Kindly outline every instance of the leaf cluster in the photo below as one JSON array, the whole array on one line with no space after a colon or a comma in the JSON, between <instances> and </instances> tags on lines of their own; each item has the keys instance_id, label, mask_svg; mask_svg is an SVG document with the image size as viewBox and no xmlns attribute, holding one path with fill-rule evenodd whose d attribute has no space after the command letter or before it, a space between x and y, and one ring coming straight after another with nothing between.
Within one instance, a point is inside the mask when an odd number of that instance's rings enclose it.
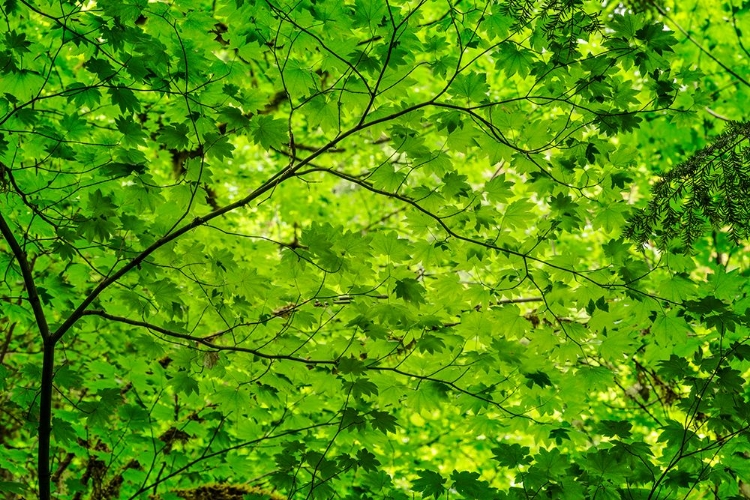
<instances>
[{"instance_id":1,"label":"leaf cluster","mask_svg":"<svg viewBox=\"0 0 750 500\"><path fill-rule=\"evenodd\" d=\"M652 196L647 207L635 213L630 220L626 235L641 244L645 243L654 236L662 247L670 245L673 239L677 239L688 249L711 227L716 231L727 230L731 239L737 244L750 235L750 148L747 144L750 139L750 125L746 122L735 122L728 125L725 131L714 139L711 143L662 176L651 188Z\"/></svg>"}]
</instances>

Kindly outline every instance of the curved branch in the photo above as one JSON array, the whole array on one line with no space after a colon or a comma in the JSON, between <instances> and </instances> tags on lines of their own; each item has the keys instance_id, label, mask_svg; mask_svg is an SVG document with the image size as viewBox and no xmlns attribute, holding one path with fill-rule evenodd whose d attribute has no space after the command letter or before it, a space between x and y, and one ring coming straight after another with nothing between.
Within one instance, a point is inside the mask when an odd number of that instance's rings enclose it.
<instances>
[{"instance_id":1,"label":"curved branch","mask_svg":"<svg viewBox=\"0 0 750 500\"><path fill-rule=\"evenodd\" d=\"M150 255L163 246L198 227L210 221L249 204L266 193L273 190L284 181L294 176L297 171L336 146L345 139L363 130L381 123L387 122L414 111L431 105L433 101L432 100L417 104L383 117L358 125L339 135L295 165L288 166L280 170L248 195L232 203L211 212L204 216L198 217L174 231L165 235L157 240L117 271L97 285L51 336L52 341L56 342L82 317L84 312L102 292L130 271L137 267Z\"/></svg>"},{"instance_id":2,"label":"curved branch","mask_svg":"<svg viewBox=\"0 0 750 500\"><path fill-rule=\"evenodd\" d=\"M46 318L26 254L19 244L4 217L0 213L0 232L9 245L14 256L19 264L24 284L26 288L35 319L41 335L46 344L50 337L50 330Z\"/></svg>"},{"instance_id":3,"label":"curved branch","mask_svg":"<svg viewBox=\"0 0 750 500\"><path fill-rule=\"evenodd\" d=\"M314 365L336 365L338 361L332 360L311 360L288 355L274 354L269 354L255 349L233 346L220 345L206 339L212 337L197 337L192 335L179 333L147 322L136 320L110 314L102 310L87 310L82 314L89 316L98 316L113 321L143 328L160 333L169 337L195 342L211 349L219 351L230 351L251 354L260 358L270 360L283 360L294 361Z\"/></svg>"},{"instance_id":4,"label":"curved branch","mask_svg":"<svg viewBox=\"0 0 750 500\"><path fill-rule=\"evenodd\" d=\"M163 327L146 322L113 315L101 310L88 310L83 315L98 316L113 321L144 328L171 337L194 342L218 351L230 351L251 354L260 358L274 361L281 360L293 361L309 365L338 365L339 360L311 360L290 355L265 353L256 349L233 346L219 345L209 341L202 337L197 337L172 331ZM522 418L541 423L528 415L512 411L490 398L463 388L453 382L426 375L421 375L404 371L396 367L378 366L374 363L364 367L368 370L377 371L386 371L423 381L430 381L443 384L460 393L478 399L495 407L512 417Z\"/></svg>"},{"instance_id":5,"label":"curved branch","mask_svg":"<svg viewBox=\"0 0 750 500\"><path fill-rule=\"evenodd\" d=\"M653 2L652 4L662 17L666 19L678 29L686 38L689 41L704 54L717 64L730 75L746 86L750 88L750 81L744 78L719 59L709 50L705 48L685 29L670 17L668 13L657 2Z\"/></svg>"}]
</instances>

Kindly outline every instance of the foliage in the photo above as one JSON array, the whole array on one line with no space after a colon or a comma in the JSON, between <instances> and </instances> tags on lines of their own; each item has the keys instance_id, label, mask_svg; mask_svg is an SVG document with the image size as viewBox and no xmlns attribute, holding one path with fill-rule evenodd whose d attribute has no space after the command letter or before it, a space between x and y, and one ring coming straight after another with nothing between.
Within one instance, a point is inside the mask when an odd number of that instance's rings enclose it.
<instances>
[{"instance_id":1,"label":"foliage","mask_svg":"<svg viewBox=\"0 0 750 500\"><path fill-rule=\"evenodd\" d=\"M574 499L741 498L750 479L747 372L750 368L746 196L746 102L750 85L742 32L748 30L748 7L700 1L607 6L583 0L434 1L230 0L64 2L11 0L2 3L4 25L0 49L0 439L0 493L11 498L228 498L393 499L421 498ZM693 251L685 254L670 241L679 235ZM710 237L703 234L704 217L715 226Z\"/></svg>"},{"instance_id":2,"label":"foliage","mask_svg":"<svg viewBox=\"0 0 750 500\"><path fill-rule=\"evenodd\" d=\"M747 123L730 123L726 130L707 146L667 173L652 188L653 198L646 209L634 215L627 233L642 243L648 240L655 228L660 228L660 241L664 247L675 237L679 237L686 247L690 247L702 235L707 221L716 231L728 226L729 237L738 244L747 237L750 230L750 172L749 149L744 144L750 135L750 129Z\"/></svg>"}]
</instances>

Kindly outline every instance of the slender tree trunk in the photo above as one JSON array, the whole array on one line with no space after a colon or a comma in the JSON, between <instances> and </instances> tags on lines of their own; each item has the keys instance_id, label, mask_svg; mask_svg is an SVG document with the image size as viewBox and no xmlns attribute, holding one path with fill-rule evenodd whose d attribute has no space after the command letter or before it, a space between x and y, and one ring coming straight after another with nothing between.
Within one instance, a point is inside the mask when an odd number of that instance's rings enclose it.
<instances>
[{"instance_id":1,"label":"slender tree trunk","mask_svg":"<svg viewBox=\"0 0 750 500\"><path fill-rule=\"evenodd\" d=\"M27 254L14 235L12 230L0 211L0 234L8 244L19 265L28 297L39 331L43 345L43 359L40 400L38 459L38 476L39 496L40 500L51 500L50 448L52 403L54 368L54 352L56 343L63 334L51 334L35 282Z\"/></svg>"},{"instance_id":2,"label":"slender tree trunk","mask_svg":"<svg viewBox=\"0 0 750 500\"><path fill-rule=\"evenodd\" d=\"M51 500L51 493L50 448L53 386L55 341L49 338L44 344L40 402L39 424L38 429L39 434L38 449L38 488L40 500Z\"/></svg>"},{"instance_id":3,"label":"slender tree trunk","mask_svg":"<svg viewBox=\"0 0 750 500\"><path fill-rule=\"evenodd\" d=\"M14 235L12 230L0 211L0 233L9 246L19 265L30 304L39 330L43 345L43 359L40 400L38 459L38 476L39 496L40 500L51 500L50 448L52 403L54 368L54 351L57 340L61 337L62 333L52 335L45 315L32 272L32 266L29 262L27 254Z\"/></svg>"}]
</instances>

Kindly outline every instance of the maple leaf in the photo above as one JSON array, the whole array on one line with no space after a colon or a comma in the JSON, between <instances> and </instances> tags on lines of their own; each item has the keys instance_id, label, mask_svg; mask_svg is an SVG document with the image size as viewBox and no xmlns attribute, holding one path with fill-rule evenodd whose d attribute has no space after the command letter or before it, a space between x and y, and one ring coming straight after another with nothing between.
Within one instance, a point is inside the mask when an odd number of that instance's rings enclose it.
<instances>
[{"instance_id":1,"label":"maple leaf","mask_svg":"<svg viewBox=\"0 0 750 500\"><path fill-rule=\"evenodd\" d=\"M659 54L661 54L665 51L673 51L672 45L676 45L677 41L671 31L665 30L663 25L660 23L651 23L637 30L635 33L636 38L642 40L653 50Z\"/></svg>"},{"instance_id":2,"label":"maple leaf","mask_svg":"<svg viewBox=\"0 0 750 500\"><path fill-rule=\"evenodd\" d=\"M188 125L184 123L177 123L179 124L165 126L161 131L159 138L169 148L173 148L179 150L187 150L189 146L189 140L188 136L189 130Z\"/></svg>"},{"instance_id":3,"label":"maple leaf","mask_svg":"<svg viewBox=\"0 0 750 500\"><path fill-rule=\"evenodd\" d=\"M496 61L496 68L505 72L508 77L518 74L524 78L528 76L530 72L531 66L534 61L533 53L527 49L520 47L514 42L507 41L502 43L494 56Z\"/></svg>"},{"instance_id":4,"label":"maple leaf","mask_svg":"<svg viewBox=\"0 0 750 500\"><path fill-rule=\"evenodd\" d=\"M385 434L395 432L397 425L397 420L394 416L387 412L373 410L369 415L371 424L373 428Z\"/></svg>"},{"instance_id":5,"label":"maple leaf","mask_svg":"<svg viewBox=\"0 0 750 500\"><path fill-rule=\"evenodd\" d=\"M412 302L417 304L425 302L424 296L425 290L423 286L415 279L411 278L405 278L397 281L393 290L398 298L401 298L408 302Z\"/></svg>"},{"instance_id":6,"label":"maple leaf","mask_svg":"<svg viewBox=\"0 0 750 500\"><path fill-rule=\"evenodd\" d=\"M366 471L377 471L381 463L374 454L369 451L365 449L362 449L357 452L356 456L356 460L357 466L361 468Z\"/></svg>"},{"instance_id":7,"label":"maple leaf","mask_svg":"<svg viewBox=\"0 0 750 500\"><path fill-rule=\"evenodd\" d=\"M6 48L20 55L31 50L29 50L31 43L27 38L25 33L20 33L15 30L10 30L4 34L4 41Z\"/></svg>"},{"instance_id":8,"label":"maple leaf","mask_svg":"<svg viewBox=\"0 0 750 500\"><path fill-rule=\"evenodd\" d=\"M506 225L512 228L524 227L528 224L529 220L533 213L534 205L528 201L522 200L517 200L509 205L503 210L501 211L503 215L502 220L503 225Z\"/></svg>"},{"instance_id":9,"label":"maple leaf","mask_svg":"<svg viewBox=\"0 0 750 500\"><path fill-rule=\"evenodd\" d=\"M493 494L493 490L486 481L479 480L479 473L473 472L453 470L451 477L453 483L452 487L461 494L468 498L490 498Z\"/></svg>"},{"instance_id":10,"label":"maple leaf","mask_svg":"<svg viewBox=\"0 0 750 500\"><path fill-rule=\"evenodd\" d=\"M279 148L288 143L288 131L287 124L282 120L273 118L269 116L257 116L252 118L249 127L253 138L255 142L261 145L264 149Z\"/></svg>"},{"instance_id":11,"label":"maple leaf","mask_svg":"<svg viewBox=\"0 0 750 500\"><path fill-rule=\"evenodd\" d=\"M444 485L446 481L439 473L429 470L420 470L416 472L419 478L412 481L412 485L413 489L422 493L422 497L425 498L432 497L436 499L443 495L447 491Z\"/></svg>"},{"instance_id":12,"label":"maple leaf","mask_svg":"<svg viewBox=\"0 0 750 500\"><path fill-rule=\"evenodd\" d=\"M108 90L112 103L117 105L122 113L137 111L141 109L141 104L131 89L119 86L117 87L110 87Z\"/></svg>"},{"instance_id":13,"label":"maple leaf","mask_svg":"<svg viewBox=\"0 0 750 500\"><path fill-rule=\"evenodd\" d=\"M499 443L497 447L493 448L492 447L493 459L499 462L503 467L514 468L520 465L525 465L531 462L532 459L529 455L530 451L530 447L524 447L516 443L509 444L503 443Z\"/></svg>"},{"instance_id":14,"label":"maple leaf","mask_svg":"<svg viewBox=\"0 0 750 500\"><path fill-rule=\"evenodd\" d=\"M197 395L200 393L198 382L186 371L180 371L173 375L170 383L178 393L181 393L187 396L193 393Z\"/></svg>"},{"instance_id":15,"label":"maple leaf","mask_svg":"<svg viewBox=\"0 0 750 500\"><path fill-rule=\"evenodd\" d=\"M232 158L234 149L235 149L234 145L229 142L229 138L225 136L219 136L218 134L210 133L205 135L206 149L206 154L210 157L215 158L221 161L227 158Z\"/></svg>"},{"instance_id":16,"label":"maple leaf","mask_svg":"<svg viewBox=\"0 0 750 500\"><path fill-rule=\"evenodd\" d=\"M345 382L343 383L345 390L350 391L353 396L357 397L378 395L378 386L366 378L361 377L352 382Z\"/></svg>"},{"instance_id":17,"label":"maple leaf","mask_svg":"<svg viewBox=\"0 0 750 500\"><path fill-rule=\"evenodd\" d=\"M486 82L486 75L473 72L458 74L450 88L452 94L465 99L471 102L480 102L485 99L490 87Z\"/></svg>"},{"instance_id":18,"label":"maple leaf","mask_svg":"<svg viewBox=\"0 0 750 500\"><path fill-rule=\"evenodd\" d=\"M367 370L363 362L359 360L352 356L346 358L342 358L338 363L338 368L340 373L345 374L361 375Z\"/></svg>"},{"instance_id":19,"label":"maple leaf","mask_svg":"<svg viewBox=\"0 0 750 500\"><path fill-rule=\"evenodd\" d=\"M0 495L50 500L58 489L55 457L64 457L65 477L93 478L64 485L83 498L106 486L108 496L138 498L163 485L164 496L354 498L619 498L626 482L633 496L728 497L735 496L748 409L746 327L750 317L747 240L750 124L740 122L747 83L733 57L742 53L743 8L691 0L657 24L647 12L596 8L584 2L464 1L455 3L366 0L291 3L218 0L212 3L101 0L84 9L58 3L2 2L6 29L0 35L0 345L0 422L6 442L38 445L0 448L0 461L15 481L0 481ZM676 44L675 34L693 18L701 19L701 38ZM689 418L678 425L642 402L647 398ZM197 475L183 466L207 459L206 451L224 450ZM714 449L708 472L693 473L702 451ZM267 485L225 484L228 477L268 479ZM695 51L704 51L700 72L694 68Z\"/></svg>"}]
</instances>

